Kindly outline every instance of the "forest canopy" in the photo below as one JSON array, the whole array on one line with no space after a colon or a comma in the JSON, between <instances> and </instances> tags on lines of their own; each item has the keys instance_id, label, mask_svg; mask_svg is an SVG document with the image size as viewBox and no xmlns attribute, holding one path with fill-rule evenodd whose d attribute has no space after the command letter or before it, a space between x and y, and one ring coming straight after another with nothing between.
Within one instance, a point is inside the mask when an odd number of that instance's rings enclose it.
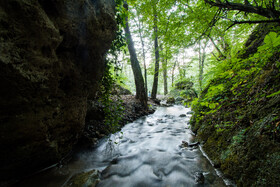
<instances>
[{"instance_id":1,"label":"forest canopy","mask_svg":"<svg viewBox=\"0 0 280 187\"><path fill-rule=\"evenodd\" d=\"M123 29L128 21L132 38L139 63L141 67L146 87L146 94L153 89L156 76L158 77L158 89L157 94L167 94L174 86L176 82L188 79L194 82L197 93L201 92L213 77L218 66L227 58L234 58L242 48L255 27L261 23L280 23L279 16L280 14L279 1L271 0L165 0L127 0L125 3L128 8L123 8L123 1L119 2L119 15L120 19L123 23ZM131 60L126 52L128 50L124 47L118 58L122 62L118 74L124 86L132 91L135 91L135 84L133 80L133 74L129 65Z\"/></svg>"}]
</instances>

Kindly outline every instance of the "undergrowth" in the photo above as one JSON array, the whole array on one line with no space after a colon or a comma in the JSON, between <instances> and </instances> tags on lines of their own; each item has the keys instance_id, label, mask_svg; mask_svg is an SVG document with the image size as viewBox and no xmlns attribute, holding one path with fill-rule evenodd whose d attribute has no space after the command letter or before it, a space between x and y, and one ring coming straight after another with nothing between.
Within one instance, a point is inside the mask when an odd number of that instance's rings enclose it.
<instances>
[{"instance_id":1,"label":"undergrowth","mask_svg":"<svg viewBox=\"0 0 280 187\"><path fill-rule=\"evenodd\" d=\"M258 46L252 46L256 48L255 53L249 53L246 47L239 51L235 56L231 56L219 63L215 68L216 74L201 93L200 97L196 99L192 102L192 108L195 113L191 119L192 130L197 133L198 139L205 143L205 150L214 161L224 172L229 177L235 180L239 186L256 185L274 185L280 180L276 173L280 172L279 166L274 172L267 166L280 164L279 159L271 160L271 155L276 158L280 157L280 59L280 42L279 27L274 27L263 39L262 45ZM268 171L269 175L264 173Z\"/></svg>"}]
</instances>

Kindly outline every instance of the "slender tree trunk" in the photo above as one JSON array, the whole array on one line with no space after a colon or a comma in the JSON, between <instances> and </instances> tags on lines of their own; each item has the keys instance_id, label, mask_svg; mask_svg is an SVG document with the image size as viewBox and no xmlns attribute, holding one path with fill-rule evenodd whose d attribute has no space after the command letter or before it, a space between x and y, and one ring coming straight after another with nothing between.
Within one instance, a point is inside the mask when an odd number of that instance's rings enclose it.
<instances>
[{"instance_id":1,"label":"slender tree trunk","mask_svg":"<svg viewBox=\"0 0 280 187\"><path fill-rule=\"evenodd\" d=\"M145 88L146 96L148 93L147 80L147 70L145 58L144 56L144 70L145 84ZM144 48L143 49L143 53L145 57L145 55Z\"/></svg>"},{"instance_id":2,"label":"slender tree trunk","mask_svg":"<svg viewBox=\"0 0 280 187\"><path fill-rule=\"evenodd\" d=\"M144 72L145 86L145 90L146 94L148 93L147 84L147 74L146 61L145 50L145 46L142 34L142 28L140 19L137 8L136 6L137 15L138 23L136 21L137 27L138 25L138 30L139 34L142 47L142 53L144 65Z\"/></svg>"},{"instance_id":3,"label":"slender tree trunk","mask_svg":"<svg viewBox=\"0 0 280 187\"><path fill-rule=\"evenodd\" d=\"M152 99L156 99L158 84L159 65L159 59L160 61L158 42L158 38L157 21L157 15L155 12L154 17L154 34L155 40L154 38L155 55L155 65L154 80L152 89L152 93L151 95Z\"/></svg>"},{"instance_id":4,"label":"slender tree trunk","mask_svg":"<svg viewBox=\"0 0 280 187\"><path fill-rule=\"evenodd\" d=\"M162 55L162 63L163 73L164 89L164 95L167 95L168 91L167 78L167 49L165 49L165 55L166 56ZM163 51L162 44L161 46L160 44L160 48L163 53Z\"/></svg>"},{"instance_id":5,"label":"slender tree trunk","mask_svg":"<svg viewBox=\"0 0 280 187\"><path fill-rule=\"evenodd\" d=\"M204 65L206 54L205 50L208 42L208 41L209 40L205 41L205 44L202 48L201 45L201 41L199 41L199 81L200 89L202 92L202 85L203 77L204 69Z\"/></svg>"},{"instance_id":6,"label":"slender tree trunk","mask_svg":"<svg viewBox=\"0 0 280 187\"><path fill-rule=\"evenodd\" d=\"M164 86L164 95L167 95L168 93L168 89L167 74L167 59L164 59L164 64L163 65L164 67L163 72Z\"/></svg>"},{"instance_id":7,"label":"slender tree trunk","mask_svg":"<svg viewBox=\"0 0 280 187\"><path fill-rule=\"evenodd\" d=\"M225 56L216 44L213 39L213 38L208 35L208 37L214 46L217 51L218 51L219 55L219 57L221 57L223 59L227 58Z\"/></svg>"},{"instance_id":8,"label":"slender tree trunk","mask_svg":"<svg viewBox=\"0 0 280 187\"><path fill-rule=\"evenodd\" d=\"M172 71L172 88L174 85L174 74L177 62L177 60L176 60L173 66Z\"/></svg>"},{"instance_id":9,"label":"slender tree trunk","mask_svg":"<svg viewBox=\"0 0 280 187\"><path fill-rule=\"evenodd\" d=\"M167 95L168 93L168 85L167 76L168 78L167 73L167 61L168 57L167 56L168 52L168 48L166 46L165 53L165 58L163 58L163 72L164 88L164 95ZM164 37L168 36L167 35L167 32L169 28L170 19L171 15L168 16L168 21L166 27ZM163 52L163 50L161 47L161 51Z\"/></svg>"},{"instance_id":10,"label":"slender tree trunk","mask_svg":"<svg viewBox=\"0 0 280 187\"><path fill-rule=\"evenodd\" d=\"M125 33L129 51L130 55L131 64L134 76L134 78L136 89L136 98L140 100L141 104L146 107L147 107L147 95L145 91L144 81L139 63L135 50L133 41L131 35L128 22L128 18L127 17L125 18L126 22ZM124 6L127 10L128 8L128 6L126 2L125 2Z\"/></svg>"}]
</instances>

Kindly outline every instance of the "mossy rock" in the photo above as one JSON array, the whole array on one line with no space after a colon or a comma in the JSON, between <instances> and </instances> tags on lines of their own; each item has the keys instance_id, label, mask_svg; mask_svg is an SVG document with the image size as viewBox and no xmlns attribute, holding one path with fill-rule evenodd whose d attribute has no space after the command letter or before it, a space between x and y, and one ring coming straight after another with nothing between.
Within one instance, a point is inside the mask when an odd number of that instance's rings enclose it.
<instances>
[{"instance_id":1,"label":"mossy rock","mask_svg":"<svg viewBox=\"0 0 280 187\"><path fill-rule=\"evenodd\" d=\"M169 104L174 104L175 102L175 98L174 97L170 97L168 98L166 103Z\"/></svg>"},{"instance_id":2,"label":"mossy rock","mask_svg":"<svg viewBox=\"0 0 280 187\"><path fill-rule=\"evenodd\" d=\"M192 82L188 80L183 80L185 81L181 81L175 84L175 88L170 91L169 94L171 96L175 98L183 98L179 101L176 99L176 103L178 104L182 104L182 103L186 104L190 104L189 103L194 100L193 99L198 97L198 96L194 88L193 89L193 84Z\"/></svg>"},{"instance_id":3,"label":"mossy rock","mask_svg":"<svg viewBox=\"0 0 280 187\"><path fill-rule=\"evenodd\" d=\"M68 187L96 187L100 180L100 174L98 170L91 170L91 171L79 173L71 177L71 178L67 183L65 186Z\"/></svg>"},{"instance_id":4,"label":"mossy rock","mask_svg":"<svg viewBox=\"0 0 280 187\"><path fill-rule=\"evenodd\" d=\"M193 87L194 83L188 80L184 80L184 81L177 82L175 85L175 88L178 89L184 90L185 89L189 89Z\"/></svg>"}]
</instances>

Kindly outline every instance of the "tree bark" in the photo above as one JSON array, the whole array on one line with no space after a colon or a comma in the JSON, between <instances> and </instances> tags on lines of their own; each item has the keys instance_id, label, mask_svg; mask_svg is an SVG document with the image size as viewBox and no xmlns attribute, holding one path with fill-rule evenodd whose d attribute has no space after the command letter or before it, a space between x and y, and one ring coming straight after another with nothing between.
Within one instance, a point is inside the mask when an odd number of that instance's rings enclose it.
<instances>
[{"instance_id":1,"label":"tree bark","mask_svg":"<svg viewBox=\"0 0 280 187\"><path fill-rule=\"evenodd\" d=\"M217 50L219 54L219 58L220 60L224 60L226 57L219 48L214 41L213 38L208 35L208 37L214 46L216 50Z\"/></svg>"},{"instance_id":2,"label":"tree bark","mask_svg":"<svg viewBox=\"0 0 280 187\"><path fill-rule=\"evenodd\" d=\"M212 6L214 6L228 10L236 10L248 13L253 13L269 18L274 18L278 19L280 15L280 11L279 11L272 7L274 6L268 8L264 8L260 6L254 6L250 4L246 3L246 4L237 3L233 3L226 0L225 2L218 0L212 1L214 0L204 0L204 1Z\"/></svg>"},{"instance_id":3,"label":"tree bark","mask_svg":"<svg viewBox=\"0 0 280 187\"><path fill-rule=\"evenodd\" d=\"M131 64L134 76L134 78L136 89L136 98L139 99L142 105L147 108L147 95L145 90L144 81L139 63L134 46L134 42L133 42L129 27L128 20L127 16L125 19L126 21L125 33L129 51L130 55ZM127 10L128 8L128 6L126 2L124 5L124 6Z\"/></svg>"},{"instance_id":4,"label":"tree bark","mask_svg":"<svg viewBox=\"0 0 280 187\"><path fill-rule=\"evenodd\" d=\"M168 93L168 89L167 74L167 59L165 59L164 62L163 66L164 66L163 72L164 84L164 95L167 95Z\"/></svg>"},{"instance_id":5,"label":"tree bark","mask_svg":"<svg viewBox=\"0 0 280 187\"><path fill-rule=\"evenodd\" d=\"M164 95L167 95L168 94L168 90L167 75L167 49L165 49L165 59L163 54L162 61L163 74L164 88ZM162 44L161 46L161 50L163 53Z\"/></svg>"},{"instance_id":6,"label":"tree bark","mask_svg":"<svg viewBox=\"0 0 280 187\"><path fill-rule=\"evenodd\" d=\"M145 88L146 95L148 93L147 82L147 74L146 61L145 50L145 46L142 34L142 31L140 19L138 12L137 7L136 8L137 13L136 11L138 22L138 24L136 21L137 27L138 25L138 30L139 34L142 47L142 51L144 70Z\"/></svg>"},{"instance_id":7,"label":"tree bark","mask_svg":"<svg viewBox=\"0 0 280 187\"><path fill-rule=\"evenodd\" d=\"M159 65L159 59L160 61L158 42L158 38L157 21L157 15L155 12L154 17L154 35L155 39L154 40L155 56L155 65L154 80L152 89L152 93L151 95L152 99L156 99L158 84Z\"/></svg>"},{"instance_id":8,"label":"tree bark","mask_svg":"<svg viewBox=\"0 0 280 187\"><path fill-rule=\"evenodd\" d=\"M171 76L172 80L172 84L171 82L172 88L174 85L174 77L175 69L177 64L177 60L178 60L177 58L173 66L172 71L172 78Z\"/></svg>"},{"instance_id":9,"label":"tree bark","mask_svg":"<svg viewBox=\"0 0 280 187\"><path fill-rule=\"evenodd\" d=\"M201 92L202 90L202 85L203 77L204 69L204 65L206 54L205 50L207 45L208 41L205 41L205 44L202 48L201 45L201 41L199 41L199 82Z\"/></svg>"}]
</instances>

